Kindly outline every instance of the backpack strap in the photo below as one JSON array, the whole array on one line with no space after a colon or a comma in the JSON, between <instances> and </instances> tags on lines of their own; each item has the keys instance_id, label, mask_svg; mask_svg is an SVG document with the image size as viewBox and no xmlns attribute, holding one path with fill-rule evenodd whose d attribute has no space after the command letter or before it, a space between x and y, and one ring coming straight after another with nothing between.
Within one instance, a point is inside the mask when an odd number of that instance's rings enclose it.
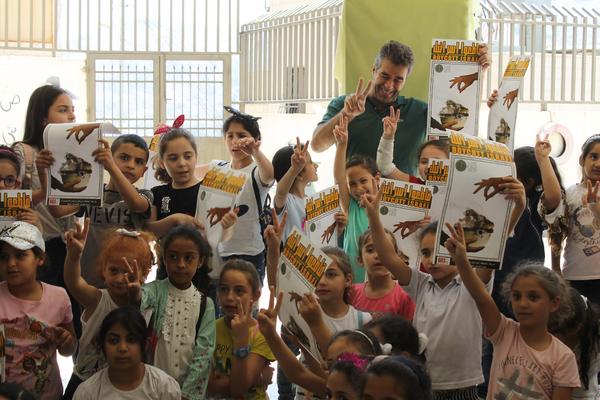
<instances>
[{"instance_id":1,"label":"backpack strap","mask_svg":"<svg viewBox=\"0 0 600 400\"><path fill-rule=\"evenodd\" d=\"M203 316L205 312L207 304L207 296L202 293L201 294L201 298L200 309L198 319L195 326L196 336L197 337L201 324Z\"/></svg>"},{"instance_id":2,"label":"backpack strap","mask_svg":"<svg viewBox=\"0 0 600 400\"><path fill-rule=\"evenodd\" d=\"M24 159L24 175L22 185L23 189L31 189L32 180L34 169L33 151L30 145L22 142L21 143L23 149Z\"/></svg>"},{"instance_id":3,"label":"backpack strap","mask_svg":"<svg viewBox=\"0 0 600 400\"><path fill-rule=\"evenodd\" d=\"M258 185L254 176L254 173L257 168L257 166L256 166L252 169L251 176L253 189L257 206L258 214L260 215L262 211L263 206L260 199L260 193Z\"/></svg>"},{"instance_id":4,"label":"backpack strap","mask_svg":"<svg viewBox=\"0 0 600 400\"><path fill-rule=\"evenodd\" d=\"M363 312L359 310L357 310L357 314L358 324L359 329L361 329L363 326Z\"/></svg>"}]
</instances>

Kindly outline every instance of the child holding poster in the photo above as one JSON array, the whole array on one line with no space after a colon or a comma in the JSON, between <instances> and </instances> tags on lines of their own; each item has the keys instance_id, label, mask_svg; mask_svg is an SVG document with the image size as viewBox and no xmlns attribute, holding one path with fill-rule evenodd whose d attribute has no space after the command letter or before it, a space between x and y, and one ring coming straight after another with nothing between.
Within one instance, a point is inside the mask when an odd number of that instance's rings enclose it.
<instances>
[{"instance_id":1,"label":"child holding poster","mask_svg":"<svg viewBox=\"0 0 600 400\"><path fill-rule=\"evenodd\" d=\"M230 161L216 161L196 167L197 176L203 176L212 167L216 165L225 171L242 172L249 176L244 186L237 196L235 205L239 208L237 224L229 240L220 243L218 249L220 257L225 261L232 259L241 259L251 262L256 268L259 274L261 286L265 275L265 247L262 238L262 227L260 218L264 216L263 209L266 202L268 192L274 181L273 165L260 149L261 143L261 135L258 118L241 112L225 105L225 110L232 114L224 121L222 130L226 147L230 157Z\"/></svg>"},{"instance_id":2,"label":"child holding poster","mask_svg":"<svg viewBox=\"0 0 600 400\"><path fill-rule=\"evenodd\" d=\"M306 220L305 203L305 190L312 182L316 182L318 179L317 171L318 165L312 161L308 148L309 142L303 145L297 136L295 146L288 145L278 150L273 157L272 161L275 181L277 182L276 191L273 202L276 213L279 217L287 210L287 222L282 240L285 241L295 226L304 232L304 225Z\"/></svg>"},{"instance_id":3,"label":"child holding poster","mask_svg":"<svg viewBox=\"0 0 600 400\"><path fill-rule=\"evenodd\" d=\"M119 135L110 146L106 140L100 139L101 147L93 151L96 162L100 163L108 172L110 176L109 182L104 186L103 195L103 202L101 206L88 205L84 206L49 206L50 211L56 218L73 215L90 219L90 227L88 237L81 259L82 277L90 284L97 287L103 287L103 280L96 272L96 258L103 246L106 234L111 230L122 228L133 230L140 230L150 216L150 206L152 202L152 193L145 189L137 189L134 185L145 174L148 155L148 146L142 137L133 134ZM41 166L51 165L54 161L52 154L49 150L42 150L37 164ZM45 177L47 168L39 168L40 174Z\"/></svg>"},{"instance_id":4,"label":"child holding poster","mask_svg":"<svg viewBox=\"0 0 600 400\"><path fill-rule=\"evenodd\" d=\"M36 212L31 208L33 205L31 191L20 191L21 183L18 179L18 175L21 165L21 161L15 151L11 148L6 146L0 145L0 194L2 197L0 201L2 212L0 219L5 220L5 216L9 220L15 219L35 225L42 231L43 227L41 222ZM17 208L8 203L13 203L21 204Z\"/></svg>"},{"instance_id":5,"label":"child holding poster","mask_svg":"<svg viewBox=\"0 0 600 400\"><path fill-rule=\"evenodd\" d=\"M422 238L421 246L424 264L428 264L430 274L411 269L395 251L392 243L384 230L379 213L379 201L384 192L380 191L377 195L363 195L362 200L367 212L373 237L373 243L382 263L394 275L398 282L415 302L416 306L413 324L420 333L424 333L429 339L425 355L434 390L445 399L478 399L476 386L483 381L481 366L481 347L472 345L480 342L482 334L481 318L477 314L477 306L461 280L456 277L458 273L455 266L439 264L431 265L423 250L423 241L428 239L431 252L435 238L435 231ZM491 292L492 282L492 269L478 269L477 273L487 290ZM457 332L461 334L448 334Z\"/></svg>"},{"instance_id":6,"label":"child holding poster","mask_svg":"<svg viewBox=\"0 0 600 400\"><path fill-rule=\"evenodd\" d=\"M400 110L395 111L393 107L390 107L390 115L382 119L384 129L379 144L377 151L377 164L383 176L391 179L421 184L425 184L427 167L430 159L449 159L449 148L448 141L444 139L436 139L430 140L422 144L419 149L417 155L419 176L412 176L405 172L399 170L393 163L394 141L398 122L400 118Z\"/></svg>"},{"instance_id":7,"label":"child holding poster","mask_svg":"<svg viewBox=\"0 0 600 400\"><path fill-rule=\"evenodd\" d=\"M367 217L364 209L359 202L362 194L373 194L377 192L380 176L375 160L362 156L353 157L346 162L346 151L348 143L348 118L342 114L338 125L334 127L334 136L336 143L336 151L334 165L334 178L339 187L340 195L340 204L343 211L348 217L348 224L345 231L343 247L351 263L353 280L354 283L364 282L365 278L364 270L358 262L358 239L369 226Z\"/></svg>"}]
</instances>

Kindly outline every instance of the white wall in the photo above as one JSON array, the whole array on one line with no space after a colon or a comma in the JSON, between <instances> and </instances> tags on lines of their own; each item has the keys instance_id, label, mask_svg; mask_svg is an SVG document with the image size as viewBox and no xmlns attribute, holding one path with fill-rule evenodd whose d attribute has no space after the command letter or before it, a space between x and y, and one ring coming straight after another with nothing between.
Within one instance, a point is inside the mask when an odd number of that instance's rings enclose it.
<instances>
[{"instance_id":1,"label":"white wall","mask_svg":"<svg viewBox=\"0 0 600 400\"><path fill-rule=\"evenodd\" d=\"M4 52L0 53L0 103L2 107L0 111L0 142L5 143L10 137L7 133L12 131L17 140L22 139L24 122L29 97L35 89L45 83L50 76L57 76L60 80L60 86L72 92L76 97L74 104L77 117L82 121L86 121L87 95L85 70L85 61L81 58L72 58L68 59L45 56L39 53L27 55L23 50L17 55ZM20 100L18 104L10 105L16 95ZM10 111L4 111L9 107Z\"/></svg>"}]
</instances>

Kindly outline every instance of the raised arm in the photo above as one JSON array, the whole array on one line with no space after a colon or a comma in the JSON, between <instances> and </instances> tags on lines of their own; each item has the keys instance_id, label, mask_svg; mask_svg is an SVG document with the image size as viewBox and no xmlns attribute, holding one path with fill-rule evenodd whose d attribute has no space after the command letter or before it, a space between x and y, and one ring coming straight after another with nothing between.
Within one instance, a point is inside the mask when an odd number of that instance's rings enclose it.
<instances>
[{"instance_id":1,"label":"raised arm","mask_svg":"<svg viewBox=\"0 0 600 400\"><path fill-rule=\"evenodd\" d=\"M377 165L384 177L404 181L409 181L410 175L401 171L393 164L394 140L398 122L400 118L400 110L394 110L393 106L390 106L390 115L383 118L383 133L380 140L377 152Z\"/></svg>"},{"instance_id":2,"label":"raised arm","mask_svg":"<svg viewBox=\"0 0 600 400\"><path fill-rule=\"evenodd\" d=\"M189 224L194 226L200 230L204 230L203 224L193 217L189 215L181 213L172 214L160 220L156 220L157 216L157 211L155 206L152 206L150 219L145 223L145 229L150 231L159 238L167 234L173 227L184 224Z\"/></svg>"},{"instance_id":3,"label":"raised arm","mask_svg":"<svg viewBox=\"0 0 600 400\"><path fill-rule=\"evenodd\" d=\"M335 144L334 131L335 126L340 124L340 118L345 115L348 119L348 123L357 116L363 113L365 109L365 102L372 84L370 80L365 88L363 78L359 78L355 93L346 96L342 110L327 121L317 126L313 133L311 142L312 148L315 152L322 152L326 150L334 144Z\"/></svg>"},{"instance_id":4,"label":"raised arm","mask_svg":"<svg viewBox=\"0 0 600 400\"><path fill-rule=\"evenodd\" d=\"M340 124L335 126L334 131L334 135L336 143L336 150L334 162L334 181L338 184L340 196L340 203L342 210L346 213L348 213L350 201L350 194L345 170L348 135L347 126L348 128L348 118L343 115L340 119Z\"/></svg>"},{"instance_id":5,"label":"raised arm","mask_svg":"<svg viewBox=\"0 0 600 400\"><path fill-rule=\"evenodd\" d=\"M385 232L379 213L379 203L384 189L380 188L376 195L364 194L361 200L361 202L366 211L376 251L379 258L383 264L395 277L400 285L408 285L412 275L412 270L397 253L389 237Z\"/></svg>"},{"instance_id":6,"label":"raised arm","mask_svg":"<svg viewBox=\"0 0 600 400\"><path fill-rule=\"evenodd\" d=\"M547 139L547 135L544 139L539 135L536 136L535 153L535 157L541 172L543 191L543 195L542 202L545 208L549 212L554 211L559 205L561 198L561 189L560 184L550 161L551 145Z\"/></svg>"},{"instance_id":7,"label":"raised arm","mask_svg":"<svg viewBox=\"0 0 600 400\"><path fill-rule=\"evenodd\" d=\"M102 165L110 175L111 182L119 193L132 212L137 213L143 213L147 211L150 206L148 199L140 194L133 185L127 179L116 164L112 155L109 143L104 139L99 139L100 147L92 152L92 156L94 156L95 161Z\"/></svg>"},{"instance_id":8,"label":"raised arm","mask_svg":"<svg viewBox=\"0 0 600 400\"><path fill-rule=\"evenodd\" d=\"M261 356L255 353L250 353L247 357L241 358L234 356L231 361L230 382L229 392L232 397L243 397L248 391L253 386L258 382L261 373L265 365L268 361ZM249 345L250 341L250 331L255 325L255 321L252 317L252 304L245 310L240 300L238 302L238 312L231 321L231 329L234 349L241 348Z\"/></svg>"},{"instance_id":9,"label":"raised arm","mask_svg":"<svg viewBox=\"0 0 600 400\"><path fill-rule=\"evenodd\" d=\"M80 266L81 255L85 246L86 240L89 230L90 219L85 218L83 228L79 223L75 223L75 228L67 231L65 235L67 250L64 267L64 279L66 287L71 294L84 308L87 315L91 315L101 298L101 293L99 289L87 283L81 275L81 264Z\"/></svg>"},{"instance_id":10,"label":"raised arm","mask_svg":"<svg viewBox=\"0 0 600 400\"><path fill-rule=\"evenodd\" d=\"M274 294L275 288L272 286L268 310L263 309L258 312L257 319L259 324L259 328L281 367L290 381L318 395L325 395L326 381L303 366L283 341L276 330L276 323L277 317L282 301L282 293L278 293L277 303L275 304Z\"/></svg>"},{"instance_id":11,"label":"raised arm","mask_svg":"<svg viewBox=\"0 0 600 400\"><path fill-rule=\"evenodd\" d=\"M331 339L333 334L324 321L323 316L323 312L316 298L310 292L303 295L299 305L299 311L304 320L306 321L317 343L318 347L322 353L327 349L327 346Z\"/></svg>"},{"instance_id":12,"label":"raised arm","mask_svg":"<svg viewBox=\"0 0 600 400\"><path fill-rule=\"evenodd\" d=\"M251 137L240 139L240 149L244 152L251 155L256 163L260 183L265 187L270 186L274 180L274 172L272 162L260 151L261 140L257 140Z\"/></svg>"},{"instance_id":13,"label":"raised arm","mask_svg":"<svg viewBox=\"0 0 600 400\"><path fill-rule=\"evenodd\" d=\"M291 158L291 165L289 169L279 181L276 186L276 192L274 198L274 207L277 213L280 213L285 205L288 195L296 178L301 172L306 164L308 153L308 149L309 141L304 145L301 144L299 139L297 136L294 152Z\"/></svg>"},{"instance_id":14,"label":"raised arm","mask_svg":"<svg viewBox=\"0 0 600 400\"><path fill-rule=\"evenodd\" d=\"M486 289L482 281L472 267L467 257L466 248L463 229L461 224L457 223L453 226L446 222L446 226L450 232L451 236L444 244L447 249L456 263L458 271L465 286L474 300L477 306L483 322L486 328L488 335L492 335L496 332L501 320L501 314L490 294Z\"/></svg>"},{"instance_id":15,"label":"raised arm","mask_svg":"<svg viewBox=\"0 0 600 400\"><path fill-rule=\"evenodd\" d=\"M277 271L280 255L280 247L283 233L287 219L287 211L285 211L280 222L276 212L272 209L273 224L266 227L264 234L267 246L266 269L267 279L269 287L277 287Z\"/></svg>"},{"instance_id":16,"label":"raised arm","mask_svg":"<svg viewBox=\"0 0 600 400\"><path fill-rule=\"evenodd\" d=\"M511 235L526 206L526 198L525 189L522 183L517 178L510 176L501 178L505 181L499 185L505 198L505 199L514 201L514 206L511 213L508 229L509 234Z\"/></svg>"}]
</instances>

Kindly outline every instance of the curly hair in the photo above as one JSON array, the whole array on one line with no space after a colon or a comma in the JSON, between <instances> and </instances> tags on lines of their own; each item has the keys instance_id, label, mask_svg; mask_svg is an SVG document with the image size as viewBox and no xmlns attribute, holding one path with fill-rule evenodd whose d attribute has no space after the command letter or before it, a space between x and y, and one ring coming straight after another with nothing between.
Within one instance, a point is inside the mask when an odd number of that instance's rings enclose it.
<instances>
[{"instance_id":1,"label":"curly hair","mask_svg":"<svg viewBox=\"0 0 600 400\"><path fill-rule=\"evenodd\" d=\"M415 60L413 52L409 46L394 40L390 40L381 47L374 61L375 69L380 69L383 59L387 59L393 64L408 67L409 74L414 65Z\"/></svg>"},{"instance_id":2,"label":"curly hair","mask_svg":"<svg viewBox=\"0 0 600 400\"><path fill-rule=\"evenodd\" d=\"M512 295L512 289L516 280L519 278L532 276L536 278L551 300L558 300L559 306L555 312L551 313L548 323L548 329L552 331L558 326L571 317L573 313L569 292L569 287L566 281L559 275L552 270L538 263L525 262L515 268L514 272L507 276L502 285L502 294L509 307L512 309L511 299Z\"/></svg>"}]
</instances>

